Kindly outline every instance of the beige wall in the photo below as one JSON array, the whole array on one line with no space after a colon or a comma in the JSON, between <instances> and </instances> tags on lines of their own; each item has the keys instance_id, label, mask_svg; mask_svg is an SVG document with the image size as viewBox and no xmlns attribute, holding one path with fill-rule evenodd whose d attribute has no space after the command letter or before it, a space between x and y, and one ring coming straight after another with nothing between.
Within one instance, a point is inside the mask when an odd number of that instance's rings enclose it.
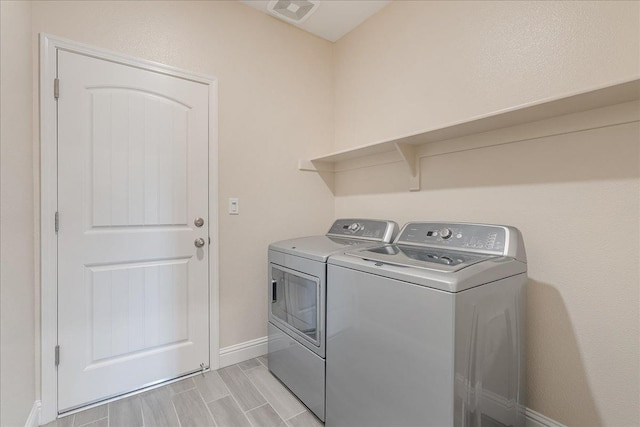
<instances>
[{"instance_id":1,"label":"beige wall","mask_svg":"<svg viewBox=\"0 0 640 427\"><path fill-rule=\"evenodd\" d=\"M33 176L31 80L31 5L27 3L2 1L0 5L0 236L0 312L2 316L0 324L0 426L23 426L35 400L35 347L34 280L34 218L33 213L34 199Z\"/></svg>"},{"instance_id":2,"label":"beige wall","mask_svg":"<svg viewBox=\"0 0 640 427\"><path fill-rule=\"evenodd\" d=\"M529 102L636 76L639 68L640 39L639 35L640 2L504 1L437 2L396 0L335 44L335 143L337 149L393 138Z\"/></svg>"},{"instance_id":3,"label":"beige wall","mask_svg":"<svg viewBox=\"0 0 640 427\"><path fill-rule=\"evenodd\" d=\"M636 426L640 424L639 323L640 204L639 157L640 133L638 104L629 104L510 130L511 138L503 141L500 131L437 144L432 153L468 148L476 149L421 158L421 192L409 192L405 167L393 157L376 159L389 164L351 169L335 174L336 216L368 216L394 219L400 223L412 220L447 220L509 224L522 229L529 258L528 315L528 407L567 425ZM511 2L449 3L395 1L335 45L335 149L388 139L539 99L640 75L640 3ZM568 134L528 140L528 136L548 128L568 130ZM491 140L506 142L522 139L526 141L483 148ZM588 130L599 122L606 127Z\"/></svg>"}]
</instances>

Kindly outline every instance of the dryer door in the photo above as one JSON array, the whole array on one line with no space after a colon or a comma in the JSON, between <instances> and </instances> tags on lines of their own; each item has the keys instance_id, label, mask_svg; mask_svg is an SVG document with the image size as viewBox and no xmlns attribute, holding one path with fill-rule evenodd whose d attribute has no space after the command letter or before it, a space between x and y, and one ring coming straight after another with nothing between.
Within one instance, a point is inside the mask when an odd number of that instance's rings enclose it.
<instances>
[{"instance_id":1,"label":"dryer door","mask_svg":"<svg viewBox=\"0 0 640 427\"><path fill-rule=\"evenodd\" d=\"M287 330L312 343L315 347L320 347L321 295L321 282L318 278L293 270L274 264L270 264L270 277L271 281L270 294L270 320Z\"/></svg>"}]
</instances>

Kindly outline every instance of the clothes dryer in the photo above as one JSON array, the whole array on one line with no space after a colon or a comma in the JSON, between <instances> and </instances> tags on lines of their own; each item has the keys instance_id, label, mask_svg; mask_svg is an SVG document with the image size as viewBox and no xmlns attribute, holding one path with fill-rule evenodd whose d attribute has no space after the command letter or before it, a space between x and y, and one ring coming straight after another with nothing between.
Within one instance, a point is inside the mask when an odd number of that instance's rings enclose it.
<instances>
[{"instance_id":1,"label":"clothes dryer","mask_svg":"<svg viewBox=\"0 0 640 427\"><path fill-rule=\"evenodd\" d=\"M524 426L525 356L525 286L527 279L526 255L520 231L512 227L476 224L421 222L406 224L394 244L353 250L329 258L327 282L326 427L505 426Z\"/></svg>"},{"instance_id":2,"label":"clothes dryer","mask_svg":"<svg viewBox=\"0 0 640 427\"><path fill-rule=\"evenodd\" d=\"M396 222L364 219L340 219L335 221L326 235L306 237L273 243L269 247L269 285L268 366L270 371L282 382L313 412L323 421L325 417L325 360L326 340L325 336L326 290L327 282L326 278L327 260L330 255L352 249L376 246L393 240L398 231Z\"/></svg>"}]
</instances>

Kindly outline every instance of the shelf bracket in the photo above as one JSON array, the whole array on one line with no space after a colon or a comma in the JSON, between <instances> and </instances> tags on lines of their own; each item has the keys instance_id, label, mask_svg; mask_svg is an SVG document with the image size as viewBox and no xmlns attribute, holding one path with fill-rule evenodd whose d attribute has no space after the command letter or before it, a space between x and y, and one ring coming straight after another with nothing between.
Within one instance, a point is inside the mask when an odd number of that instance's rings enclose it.
<instances>
[{"instance_id":1,"label":"shelf bracket","mask_svg":"<svg viewBox=\"0 0 640 427\"><path fill-rule=\"evenodd\" d=\"M333 163L320 161L299 159L298 164L298 170L302 171L325 172L334 172Z\"/></svg>"},{"instance_id":2,"label":"shelf bracket","mask_svg":"<svg viewBox=\"0 0 640 427\"><path fill-rule=\"evenodd\" d=\"M408 169L409 175L409 191L420 191L420 171L419 158L416 152L416 146L411 144L397 142L394 144Z\"/></svg>"},{"instance_id":3,"label":"shelf bracket","mask_svg":"<svg viewBox=\"0 0 640 427\"><path fill-rule=\"evenodd\" d=\"M309 160L299 159L298 164L298 170L303 171L308 171L317 172L332 193L334 192L334 163L315 160Z\"/></svg>"}]
</instances>

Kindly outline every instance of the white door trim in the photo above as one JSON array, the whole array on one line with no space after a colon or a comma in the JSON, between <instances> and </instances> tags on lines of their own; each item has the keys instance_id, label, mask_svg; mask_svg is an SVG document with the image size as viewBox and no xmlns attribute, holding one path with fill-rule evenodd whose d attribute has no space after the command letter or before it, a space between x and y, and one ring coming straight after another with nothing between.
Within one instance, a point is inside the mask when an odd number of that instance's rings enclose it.
<instances>
[{"instance_id":1,"label":"white door trim","mask_svg":"<svg viewBox=\"0 0 640 427\"><path fill-rule=\"evenodd\" d=\"M55 364L55 347L57 343L57 242L54 219L57 208L57 129L56 102L54 98L54 80L57 74L56 51L59 49L90 56L161 73L209 85L209 226L211 242L209 254L210 334L210 366L213 371L219 367L219 287L218 194L218 82L216 78L195 74L165 65L93 47L47 34L40 33L40 40L40 214L41 264L40 268L41 302L41 397L42 401L41 422L45 424L57 418L57 376ZM62 97L64 92L64 81L61 85Z\"/></svg>"}]
</instances>

